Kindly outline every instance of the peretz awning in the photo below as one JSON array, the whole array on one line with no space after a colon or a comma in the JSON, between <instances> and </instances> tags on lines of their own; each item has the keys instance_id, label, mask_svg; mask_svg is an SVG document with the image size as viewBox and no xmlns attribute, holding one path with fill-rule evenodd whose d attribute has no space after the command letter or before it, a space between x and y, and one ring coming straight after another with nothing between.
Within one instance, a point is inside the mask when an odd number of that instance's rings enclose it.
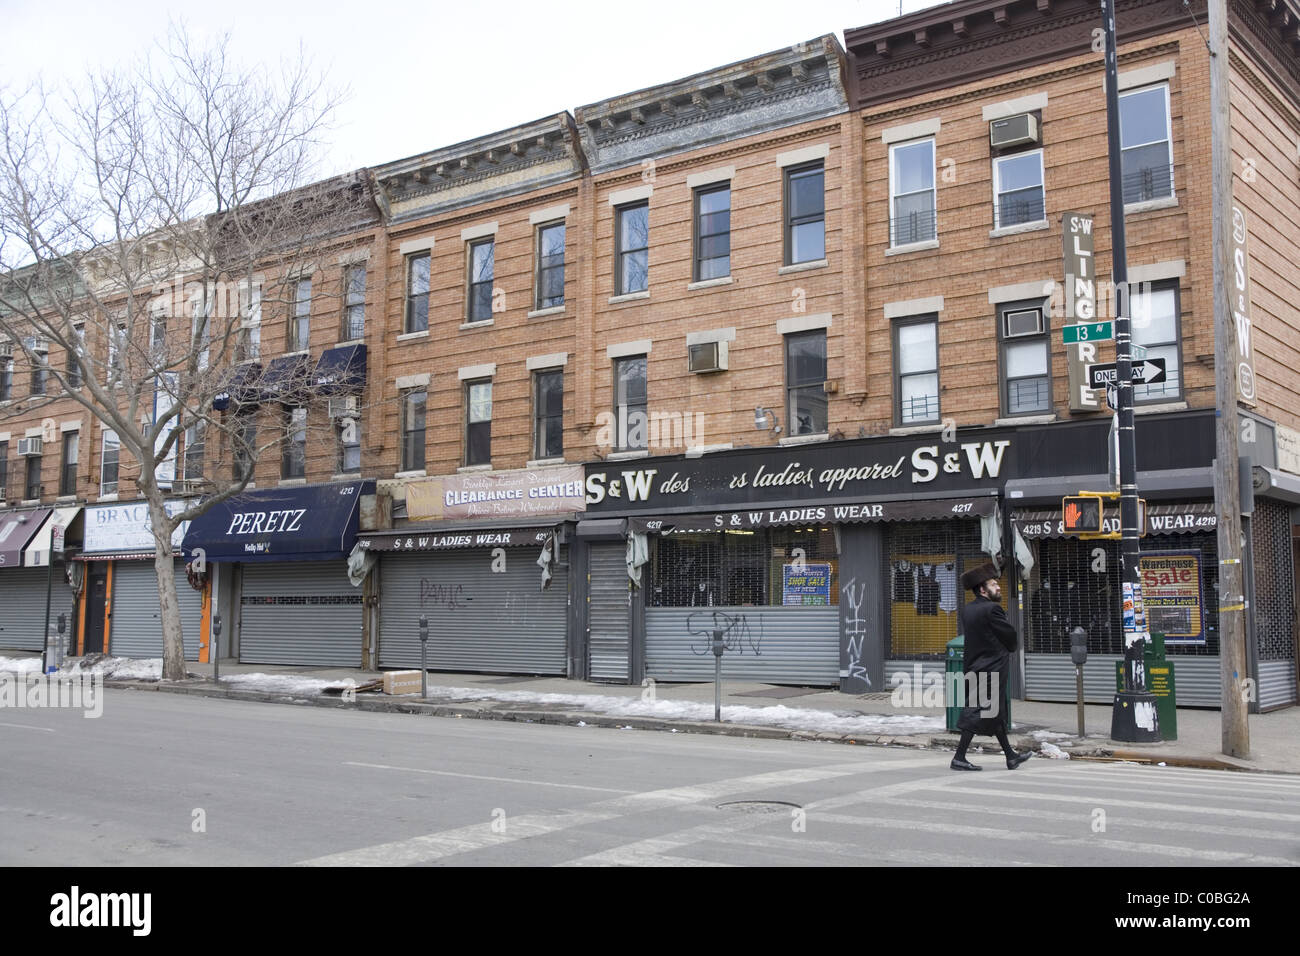
<instances>
[{"instance_id":1,"label":"peretz awning","mask_svg":"<svg viewBox=\"0 0 1300 956\"><path fill-rule=\"evenodd\" d=\"M758 508L741 511L686 515L670 515L654 518L628 518L628 527L630 531L670 534L749 530L770 527L873 522L939 520L988 516L994 513L998 499L991 496L841 503L778 508Z\"/></svg>"},{"instance_id":2,"label":"peretz awning","mask_svg":"<svg viewBox=\"0 0 1300 956\"><path fill-rule=\"evenodd\" d=\"M367 351L365 344L356 344L326 350L322 355L312 376L312 384L315 391L322 395L355 393L364 389L366 377Z\"/></svg>"},{"instance_id":3,"label":"peretz awning","mask_svg":"<svg viewBox=\"0 0 1300 956\"><path fill-rule=\"evenodd\" d=\"M239 405L255 403L259 398L257 384L263 370L259 363L243 363L232 368L226 376L221 388L213 397L213 410L224 411L233 403Z\"/></svg>"},{"instance_id":4,"label":"peretz awning","mask_svg":"<svg viewBox=\"0 0 1300 956\"><path fill-rule=\"evenodd\" d=\"M305 399L308 388L310 371L309 366L309 358L305 353L278 357L273 360L267 368L261 384L261 398L268 401L297 402Z\"/></svg>"},{"instance_id":5,"label":"peretz awning","mask_svg":"<svg viewBox=\"0 0 1300 956\"><path fill-rule=\"evenodd\" d=\"M0 569L20 567L24 550L52 513L52 509L34 509L36 510L9 512L0 515Z\"/></svg>"},{"instance_id":6,"label":"peretz awning","mask_svg":"<svg viewBox=\"0 0 1300 956\"><path fill-rule=\"evenodd\" d=\"M361 496L374 494L374 480L324 485L262 490L246 493L221 502L192 521L183 542L184 551L189 555L201 547L208 562L258 562L338 559L348 557L357 537Z\"/></svg>"}]
</instances>

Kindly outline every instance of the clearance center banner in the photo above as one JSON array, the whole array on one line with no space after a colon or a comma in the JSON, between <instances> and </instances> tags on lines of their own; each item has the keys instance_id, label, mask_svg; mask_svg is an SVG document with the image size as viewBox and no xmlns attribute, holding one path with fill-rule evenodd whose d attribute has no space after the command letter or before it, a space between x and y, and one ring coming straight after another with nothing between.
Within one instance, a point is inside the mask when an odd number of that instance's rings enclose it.
<instances>
[{"instance_id":1,"label":"clearance center banner","mask_svg":"<svg viewBox=\"0 0 1300 956\"><path fill-rule=\"evenodd\" d=\"M413 482L407 485L407 518L412 521L475 518L509 518L556 515L586 511L583 465L573 465L541 469L446 476Z\"/></svg>"}]
</instances>

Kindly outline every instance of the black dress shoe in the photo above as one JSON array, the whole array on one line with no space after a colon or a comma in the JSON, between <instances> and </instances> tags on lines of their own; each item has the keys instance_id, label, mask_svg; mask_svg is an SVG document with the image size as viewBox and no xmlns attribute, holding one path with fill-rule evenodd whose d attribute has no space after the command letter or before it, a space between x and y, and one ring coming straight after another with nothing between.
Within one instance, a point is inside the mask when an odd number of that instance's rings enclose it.
<instances>
[{"instance_id":1,"label":"black dress shoe","mask_svg":"<svg viewBox=\"0 0 1300 956\"><path fill-rule=\"evenodd\" d=\"M974 764L966 760L954 758L950 764L950 768L954 770L973 771L979 771L983 769L982 767Z\"/></svg>"},{"instance_id":2,"label":"black dress shoe","mask_svg":"<svg viewBox=\"0 0 1300 956\"><path fill-rule=\"evenodd\" d=\"M1007 768L1013 770L1032 757L1033 751L1025 751L1027 752L1016 753L1012 756L1006 757Z\"/></svg>"}]
</instances>

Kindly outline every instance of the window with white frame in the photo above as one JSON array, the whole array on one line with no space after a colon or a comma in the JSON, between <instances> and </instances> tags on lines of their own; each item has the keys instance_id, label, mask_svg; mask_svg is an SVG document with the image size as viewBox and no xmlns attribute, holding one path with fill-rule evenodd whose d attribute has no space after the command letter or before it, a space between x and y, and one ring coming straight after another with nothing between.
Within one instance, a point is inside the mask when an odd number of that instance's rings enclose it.
<instances>
[{"instance_id":1,"label":"window with white frame","mask_svg":"<svg viewBox=\"0 0 1300 956\"><path fill-rule=\"evenodd\" d=\"M402 399L402 452L401 467L403 471L419 471L425 468L426 409L427 401L427 391L423 389L404 392Z\"/></svg>"},{"instance_id":2,"label":"window with white frame","mask_svg":"<svg viewBox=\"0 0 1300 956\"><path fill-rule=\"evenodd\" d=\"M75 496L77 489L76 484L79 447L79 431L72 430L63 433L63 449L62 466L60 470L59 495L65 497Z\"/></svg>"},{"instance_id":3,"label":"window with white frame","mask_svg":"<svg viewBox=\"0 0 1300 956\"><path fill-rule=\"evenodd\" d=\"M105 430L102 435L100 497L116 494L118 489L120 449L120 442L116 432L111 430Z\"/></svg>"},{"instance_id":4,"label":"window with white frame","mask_svg":"<svg viewBox=\"0 0 1300 956\"><path fill-rule=\"evenodd\" d=\"M492 384L491 380L471 381L465 383L466 409L465 464L471 466L491 464L491 454Z\"/></svg>"},{"instance_id":5,"label":"window with white frame","mask_svg":"<svg viewBox=\"0 0 1300 956\"><path fill-rule=\"evenodd\" d=\"M785 266L809 262L816 262L826 258L825 241L825 176L823 162L785 169Z\"/></svg>"},{"instance_id":6,"label":"window with white frame","mask_svg":"<svg viewBox=\"0 0 1300 956\"><path fill-rule=\"evenodd\" d=\"M309 349L310 333L311 291L312 283L310 278L303 278L294 283L293 299L290 320L289 351L303 351Z\"/></svg>"},{"instance_id":7,"label":"window with white frame","mask_svg":"<svg viewBox=\"0 0 1300 956\"><path fill-rule=\"evenodd\" d=\"M623 295L648 290L648 201L616 208L616 230L615 295Z\"/></svg>"},{"instance_id":8,"label":"window with white frame","mask_svg":"<svg viewBox=\"0 0 1300 956\"><path fill-rule=\"evenodd\" d=\"M357 416L339 418L335 420L337 444L337 468L339 474L352 474L359 473L361 469L361 457L360 422Z\"/></svg>"},{"instance_id":9,"label":"window with white frame","mask_svg":"<svg viewBox=\"0 0 1300 956\"><path fill-rule=\"evenodd\" d=\"M939 421L940 412L937 352L937 314L896 321L894 326L895 348L895 403L897 410L897 424L906 426Z\"/></svg>"},{"instance_id":10,"label":"window with white frame","mask_svg":"<svg viewBox=\"0 0 1300 956\"><path fill-rule=\"evenodd\" d=\"M428 331L428 306L430 283L431 254L427 252L407 256L406 262L407 270L404 333Z\"/></svg>"},{"instance_id":11,"label":"window with white frame","mask_svg":"<svg viewBox=\"0 0 1300 956\"><path fill-rule=\"evenodd\" d=\"M364 338L364 317L367 269L364 263L348 265L344 271L344 297L343 320L341 332L341 341L350 341Z\"/></svg>"},{"instance_id":12,"label":"window with white frame","mask_svg":"<svg viewBox=\"0 0 1300 956\"><path fill-rule=\"evenodd\" d=\"M562 368L537 370L534 374L534 456L537 460L563 458L563 385L564 373Z\"/></svg>"},{"instance_id":13,"label":"window with white frame","mask_svg":"<svg viewBox=\"0 0 1300 956\"><path fill-rule=\"evenodd\" d=\"M698 282L730 276L731 208L731 182L695 189L695 225L693 279Z\"/></svg>"},{"instance_id":14,"label":"window with white frame","mask_svg":"<svg viewBox=\"0 0 1300 956\"><path fill-rule=\"evenodd\" d=\"M1042 301L998 305L998 318L1002 365L1002 408L1007 417L1047 413L1051 411L1050 351L1047 325Z\"/></svg>"},{"instance_id":15,"label":"window with white frame","mask_svg":"<svg viewBox=\"0 0 1300 956\"><path fill-rule=\"evenodd\" d=\"M262 292L260 287L251 290L237 345L237 360L241 362L260 360L260 337L262 318Z\"/></svg>"},{"instance_id":16,"label":"window with white frame","mask_svg":"<svg viewBox=\"0 0 1300 956\"><path fill-rule=\"evenodd\" d=\"M1000 228L1045 221L1043 150L1036 150L995 157L993 163L994 193L994 228Z\"/></svg>"},{"instance_id":17,"label":"window with white frame","mask_svg":"<svg viewBox=\"0 0 1300 956\"><path fill-rule=\"evenodd\" d=\"M617 428L614 447L619 451L643 450L648 448L648 429L647 356L640 355L616 359L614 363L615 393L615 417Z\"/></svg>"},{"instance_id":18,"label":"window with white frame","mask_svg":"<svg viewBox=\"0 0 1300 956\"><path fill-rule=\"evenodd\" d=\"M891 246L896 247L936 239L936 223L935 142L932 138L913 142L894 144L890 146L890 222Z\"/></svg>"},{"instance_id":19,"label":"window with white frame","mask_svg":"<svg viewBox=\"0 0 1300 956\"><path fill-rule=\"evenodd\" d=\"M827 345L825 329L786 335L786 363L787 417L791 436L827 434L828 429L828 404L825 389L827 374Z\"/></svg>"},{"instance_id":20,"label":"window with white frame","mask_svg":"<svg viewBox=\"0 0 1300 956\"><path fill-rule=\"evenodd\" d=\"M489 320L492 316L495 249L495 240L490 238L469 242L468 247L468 275L467 322L475 322Z\"/></svg>"},{"instance_id":21,"label":"window with white frame","mask_svg":"<svg viewBox=\"0 0 1300 956\"><path fill-rule=\"evenodd\" d=\"M1166 83L1155 86L1124 92L1119 95L1123 200L1127 204L1149 201L1173 196L1173 167L1169 88Z\"/></svg>"},{"instance_id":22,"label":"window with white frame","mask_svg":"<svg viewBox=\"0 0 1300 956\"><path fill-rule=\"evenodd\" d=\"M1135 403L1175 402L1183 398L1180 354L1180 304L1177 284L1171 282L1140 288L1137 284L1133 284L1130 302L1132 342L1146 349L1146 357L1150 359L1165 359L1166 381L1159 383L1134 385L1133 394Z\"/></svg>"},{"instance_id":23,"label":"window with white frame","mask_svg":"<svg viewBox=\"0 0 1300 956\"><path fill-rule=\"evenodd\" d=\"M565 302L565 249L566 223L562 220L539 226L537 230L537 269L535 309L541 310L563 306Z\"/></svg>"}]
</instances>

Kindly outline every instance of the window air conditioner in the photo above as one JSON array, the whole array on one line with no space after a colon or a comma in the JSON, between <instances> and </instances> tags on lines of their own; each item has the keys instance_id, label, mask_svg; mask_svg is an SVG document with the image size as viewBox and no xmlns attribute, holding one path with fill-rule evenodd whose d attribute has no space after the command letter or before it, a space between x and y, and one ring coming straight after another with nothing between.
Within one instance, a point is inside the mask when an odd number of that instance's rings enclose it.
<instances>
[{"instance_id":1,"label":"window air conditioner","mask_svg":"<svg viewBox=\"0 0 1300 956\"><path fill-rule=\"evenodd\" d=\"M1023 113L990 121L990 144L993 149L1001 150L1023 145L1040 143L1038 121L1032 113Z\"/></svg>"},{"instance_id":2,"label":"window air conditioner","mask_svg":"<svg viewBox=\"0 0 1300 956\"><path fill-rule=\"evenodd\" d=\"M688 345L688 372L693 373L707 373L728 370L728 360L727 343L723 341L718 341Z\"/></svg>"},{"instance_id":3,"label":"window air conditioner","mask_svg":"<svg viewBox=\"0 0 1300 956\"><path fill-rule=\"evenodd\" d=\"M10 342L0 342L0 358L12 358L13 352L13 344Z\"/></svg>"},{"instance_id":4,"label":"window air conditioner","mask_svg":"<svg viewBox=\"0 0 1300 956\"><path fill-rule=\"evenodd\" d=\"M190 496L199 494L202 479L178 479L173 481L172 488L172 493L181 496Z\"/></svg>"},{"instance_id":5,"label":"window air conditioner","mask_svg":"<svg viewBox=\"0 0 1300 956\"><path fill-rule=\"evenodd\" d=\"M17 455L23 457L30 457L42 455L43 444L41 436L35 436L26 438L18 439L17 444Z\"/></svg>"},{"instance_id":6,"label":"window air conditioner","mask_svg":"<svg viewBox=\"0 0 1300 956\"><path fill-rule=\"evenodd\" d=\"M328 407L330 419L349 418L356 418L358 414L358 402L356 396L343 396L329 399Z\"/></svg>"}]
</instances>

